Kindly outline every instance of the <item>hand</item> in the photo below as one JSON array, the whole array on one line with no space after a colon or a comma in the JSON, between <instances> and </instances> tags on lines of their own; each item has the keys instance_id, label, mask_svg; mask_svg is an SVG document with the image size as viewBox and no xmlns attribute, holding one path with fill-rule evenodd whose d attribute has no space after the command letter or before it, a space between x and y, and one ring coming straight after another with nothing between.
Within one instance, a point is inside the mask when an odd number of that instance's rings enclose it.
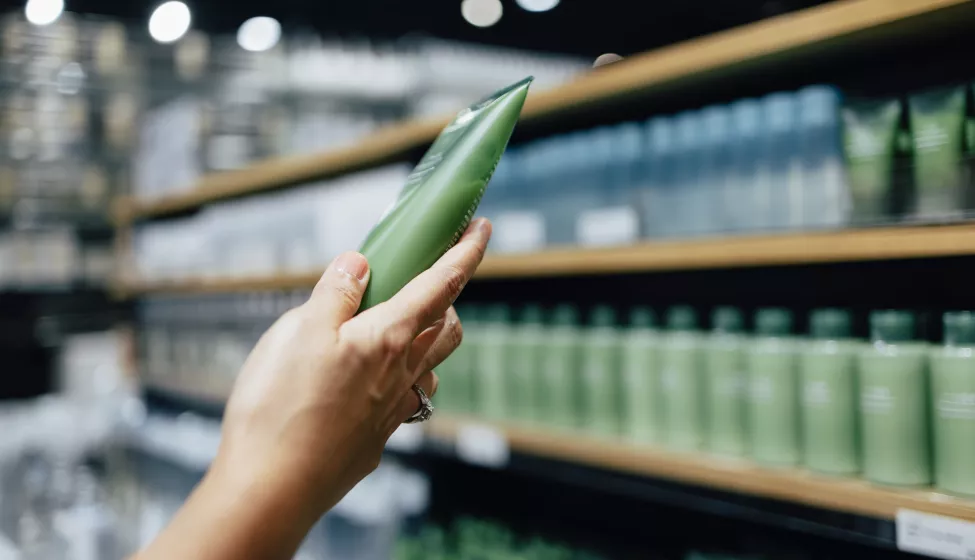
<instances>
[{"instance_id":1,"label":"hand","mask_svg":"<svg viewBox=\"0 0 975 560\"><path fill-rule=\"evenodd\" d=\"M222 443L211 474L233 479L246 486L254 484L274 487L308 501L308 514L316 519L339 500L359 481L378 466L388 436L419 409L419 399L411 385L419 384L430 397L436 393L438 381L433 371L461 342L462 328L452 305L481 262L491 231L490 223L482 218L474 222L456 246L390 300L355 316L370 275L365 257L355 252L341 255L327 269L307 302L285 314L264 334L245 363L231 395L224 418Z\"/></svg>"}]
</instances>

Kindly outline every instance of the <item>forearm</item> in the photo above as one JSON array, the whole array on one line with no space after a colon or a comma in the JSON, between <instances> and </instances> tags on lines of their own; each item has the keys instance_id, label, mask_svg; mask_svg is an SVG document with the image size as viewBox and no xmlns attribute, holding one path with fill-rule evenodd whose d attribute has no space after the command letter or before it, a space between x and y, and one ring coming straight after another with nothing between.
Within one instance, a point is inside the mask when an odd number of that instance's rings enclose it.
<instances>
[{"instance_id":1,"label":"forearm","mask_svg":"<svg viewBox=\"0 0 975 560\"><path fill-rule=\"evenodd\" d=\"M162 534L146 549L138 554L134 560L170 560L174 558L189 560L284 560L292 558L301 542L317 519L317 515L309 509L307 497L300 496L297 488L289 489L289 482L272 472L259 476L242 476L240 465L235 470L215 464Z\"/></svg>"}]
</instances>

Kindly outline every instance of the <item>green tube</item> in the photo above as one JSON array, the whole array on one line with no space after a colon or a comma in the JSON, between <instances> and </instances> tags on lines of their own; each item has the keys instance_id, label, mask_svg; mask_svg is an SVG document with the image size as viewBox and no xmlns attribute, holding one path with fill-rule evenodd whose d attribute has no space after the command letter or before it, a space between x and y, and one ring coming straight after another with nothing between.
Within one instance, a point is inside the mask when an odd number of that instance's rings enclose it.
<instances>
[{"instance_id":1,"label":"green tube","mask_svg":"<svg viewBox=\"0 0 975 560\"><path fill-rule=\"evenodd\" d=\"M963 170L963 157L965 126L965 87L956 87L925 92L909 96L909 112L914 151L915 186L917 190L917 215L922 218L957 218L965 209L966 200Z\"/></svg>"},{"instance_id":2,"label":"green tube","mask_svg":"<svg viewBox=\"0 0 975 560\"><path fill-rule=\"evenodd\" d=\"M852 103L843 108L845 154L852 205L852 218L855 224L875 224L890 219L893 192L895 143L902 109L899 99Z\"/></svg>"},{"instance_id":3,"label":"green tube","mask_svg":"<svg viewBox=\"0 0 975 560\"><path fill-rule=\"evenodd\" d=\"M938 488L947 492L975 497L975 436L975 312L955 312L944 314L945 345L933 352L931 360L932 409L934 445L935 482Z\"/></svg>"},{"instance_id":4,"label":"green tube","mask_svg":"<svg viewBox=\"0 0 975 560\"><path fill-rule=\"evenodd\" d=\"M369 262L371 270L370 282L360 307L360 312L389 299L420 273L432 266L446 251L458 241L470 222L516 124L533 78L529 77L498 92L459 113L441 133L410 175L397 199L367 236L360 250Z\"/></svg>"}]
</instances>

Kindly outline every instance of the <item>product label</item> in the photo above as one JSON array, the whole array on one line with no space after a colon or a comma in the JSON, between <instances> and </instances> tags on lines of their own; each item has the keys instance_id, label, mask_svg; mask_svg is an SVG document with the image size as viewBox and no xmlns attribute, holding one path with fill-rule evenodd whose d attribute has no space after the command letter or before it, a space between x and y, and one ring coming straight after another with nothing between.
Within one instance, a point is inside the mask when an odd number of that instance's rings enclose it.
<instances>
[{"instance_id":1,"label":"product label","mask_svg":"<svg viewBox=\"0 0 975 560\"><path fill-rule=\"evenodd\" d=\"M897 511L896 524L897 548L902 551L950 560L975 560L975 523L952 518L904 509Z\"/></svg>"},{"instance_id":2,"label":"product label","mask_svg":"<svg viewBox=\"0 0 975 560\"><path fill-rule=\"evenodd\" d=\"M829 384L824 381L808 381L803 388L803 403L809 406L824 406L831 404L831 397Z\"/></svg>"},{"instance_id":3,"label":"product label","mask_svg":"<svg viewBox=\"0 0 975 560\"><path fill-rule=\"evenodd\" d=\"M463 427L458 431L456 443L456 451L459 458L464 461L475 465L492 468L502 468L506 466L510 458L510 449L504 433L497 429L486 425L468 425Z\"/></svg>"},{"instance_id":4,"label":"product label","mask_svg":"<svg viewBox=\"0 0 975 560\"><path fill-rule=\"evenodd\" d=\"M545 245L545 223L540 213L525 211L504 212L495 218L492 240L494 248L501 252L526 252L538 250Z\"/></svg>"},{"instance_id":5,"label":"product label","mask_svg":"<svg viewBox=\"0 0 975 560\"><path fill-rule=\"evenodd\" d=\"M878 414L887 414L891 412L895 405L895 399L888 387L880 386L868 386L862 388L861 395L861 406L864 412Z\"/></svg>"},{"instance_id":6,"label":"product label","mask_svg":"<svg viewBox=\"0 0 975 560\"><path fill-rule=\"evenodd\" d=\"M671 368L667 368L661 374L661 383L663 388L668 391L674 391L679 385L679 372Z\"/></svg>"},{"instance_id":7,"label":"product label","mask_svg":"<svg viewBox=\"0 0 975 560\"><path fill-rule=\"evenodd\" d=\"M721 396L736 397L745 394L745 388L746 384L743 373L735 372L723 375L717 378L715 386L716 394Z\"/></svg>"},{"instance_id":8,"label":"product label","mask_svg":"<svg viewBox=\"0 0 975 560\"><path fill-rule=\"evenodd\" d=\"M585 211L578 218L576 235L580 244L586 246L601 246L631 243L637 239L639 232L638 218L635 209L628 207L617 207Z\"/></svg>"},{"instance_id":9,"label":"product label","mask_svg":"<svg viewBox=\"0 0 975 560\"><path fill-rule=\"evenodd\" d=\"M937 404L938 413L942 418L949 419L956 419L971 420L975 419L975 393L944 393L939 398Z\"/></svg>"},{"instance_id":10,"label":"product label","mask_svg":"<svg viewBox=\"0 0 975 560\"><path fill-rule=\"evenodd\" d=\"M750 391L751 400L758 402L768 402L772 400L774 396L774 392L772 380L766 376L759 377L755 377L751 380Z\"/></svg>"}]
</instances>

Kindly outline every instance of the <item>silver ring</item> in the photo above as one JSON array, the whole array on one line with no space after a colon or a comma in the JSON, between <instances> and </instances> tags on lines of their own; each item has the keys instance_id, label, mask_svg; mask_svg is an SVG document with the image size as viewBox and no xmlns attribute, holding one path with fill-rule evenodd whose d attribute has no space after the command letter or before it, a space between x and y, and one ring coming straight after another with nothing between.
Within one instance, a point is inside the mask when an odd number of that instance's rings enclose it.
<instances>
[{"instance_id":1,"label":"silver ring","mask_svg":"<svg viewBox=\"0 0 975 560\"><path fill-rule=\"evenodd\" d=\"M408 419L403 423L408 424L412 424L425 422L431 418L435 409L430 399L422 388L415 384L411 387L420 399L420 405L417 411Z\"/></svg>"}]
</instances>

